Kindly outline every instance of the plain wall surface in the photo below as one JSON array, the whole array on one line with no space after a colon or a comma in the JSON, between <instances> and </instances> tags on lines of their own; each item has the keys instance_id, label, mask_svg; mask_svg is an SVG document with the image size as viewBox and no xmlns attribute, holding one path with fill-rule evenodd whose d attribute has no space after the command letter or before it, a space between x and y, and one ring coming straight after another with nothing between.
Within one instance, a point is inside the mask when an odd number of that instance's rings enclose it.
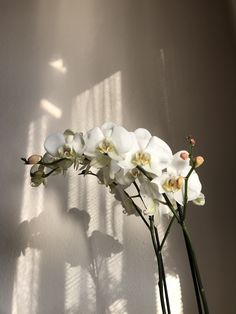
<instances>
[{"instance_id":1,"label":"plain wall surface","mask_svg":"<svg viewBox=\"0 0 236 314\"><path fill-rule=\"evenodd\" d=\"M157 312L155 268L155 262L149 235L138 218L123 215L122 209L94 179L74 178L72 174L50 179L47 188L32 189L29 184L29 175L19 158L34 153L43 153L43 141L47 134L65 129L69 127L84 131L109 119L122 124L131 131L141 126L167 141L175 152L185 147L185 137L191 133L197 140L197 153L203 155L206 161L199 171L206 200L205 207L189 206L188 223L197 254L211 314L231 314L235 313L235 188L235 140L236 56L234 14L232 3L225 1L200 1L106 0L32 1L0 0L0 141L1 145L0 190L0 314L15 314L105 313L152 314ZM168 273L180 277L183 310L173 310L174 314L182 313L191 314L197 313L192 283L181 234L176 225L171 235L166 260ZM100 275L92 279L88 269L91 242L93 260L105 257ZM68 72L62 73L53 68L49 63L62 58ZM61 117L47 111L42 106L43 99L57 106ZM107 247L98 253L96 247Z\"/></svg>"}]
</instances>

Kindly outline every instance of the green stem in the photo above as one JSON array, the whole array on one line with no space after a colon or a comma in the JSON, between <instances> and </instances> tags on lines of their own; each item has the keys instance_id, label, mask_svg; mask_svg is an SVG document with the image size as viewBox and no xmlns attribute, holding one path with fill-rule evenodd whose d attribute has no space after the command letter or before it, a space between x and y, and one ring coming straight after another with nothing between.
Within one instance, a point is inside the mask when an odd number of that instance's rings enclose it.
<instances>
[{"instance_id":1,"label":"green stem","mask_svg":"<svg viewBox=\"0 0 236 314\"><path fill-rule=\"evenodd\" d=\"M152 236L152 232L151 229L153 226L154 230L154 234L156 239L152 239L154 249L157 259L158 264L159 278L162 278L164 288L166 303L168 314L170 314L171 313L170 308L168 293L168 289L167 288L165 272L163 260L161 251L160 247L160 243L157 229L154 225L154 221L152 217L152 225L150 219L150 231ZM159 281L158 286L159 286L161 303L161 304L163 308L164 297L163 292L163 288L161 288L161 281ZM138 195L142 201L145 208L146 208L146 206L143 199L142 198L138 184L134 181L133 183L137 191ZM135 206L137 205L134 202ZM139 208L138 209L141 211Z\"/></svg>"},{"instance_id":2,"label":"green stem","mask_svg":"<svg viewBox=\"0 0 236 314\"><path fill-rule=\"evenodd\" d=\"M149 175L148 174L141 166L137 165L137 169L141 172L151 181L153 178Z\"/></svg>"},{"instance_id":3,"label":"green stem","mask_svg":"<svg viewBox=\"0 0 236 314\"><path fill-rule=\"evenodd\" d=\"M163 196L167 204L167 205L171 211L178 222L180 222L180 218L179 218L177 213L175 209L173 207L167 195L164 193Z\"/></svg>"},{"instance_id":4,"label":"green stem","mask_svg":"<svg viewBox=\"0 0 236 314\"><path fill-rule=\"evenodd\" d=\"M133 183L135 187L142 202L144 206L145 208L146 206L142 196L141 195L139 187L137 183L136 182L135 180Z\"/></svg>"},{"instance_id":5,"label":"green stem","mask_svg":"<svg viewBox=\"0 0 236 314\"><path fill-rule=\"evenodd\" d=\"M155 235L154 222L153 216L151 216L149 217L150 223L150 231L153 245L155 253L157 258L158 266L158 271L159 279L158 283L160 296L161 305L163 314L166 314L165 301L164 302L163 285L163 273L162 271L160 254L161 252L157 250L157 244L155 239Z\"/></svg>"},{"instance_id":6,"label":"green stem","mask_svg":"<svg viewBox=\"0 0 236 314\"><path fill-rule=\"evenodd\" d=\"M189 260L191 264L194 269L194 275L196 279L198 287L198 289L201 299L204 311L205 314L209 314L209 310L207 302L204 288L202 282L198 265L195 253L192 245L191 240L186 227L184 223L180 226L182 226L182 228L186 245L187 249L189 252L190 258ZM203 312L198 312L201 313Z\"/></svg>"},{"instance_id":7,"label":"green stem","mask_svg":"<svg viewBox=\"0 0 236 314\"><path fill-rule=\"evenodd\" d=\"M188 200L188 181L190 176L194 170L195 168L195 163L191 168L187 175L185 179L185 183L184 198L183 214L183 220L185 220L186 216L186 212Z\"/></svg>"},{"instance_id":8,"label":"green stem","mask_svg":"<svg viewBox=\"0 0 236 314\"><path fill-rule=\"evenodd\" d=\"M160 245L160 249L161 251L163 247L166 240L168 236L173 223L175 220L175 216L172 216L171 220L168 226L162 241Z\"/></svg>"},{"instance_id":9,"label":"green stem","mask_svg":"<svg viewBox=\"0 0 236 314\"><path fill-rule=\"evenodd\" d=\"M135 207L135 211L136 210L143 221L148 229L150 230L150 227L148 223L144 217L142 213L142 211L139 207L137 204L136 206L136 204L126 191L124 190L125 193L127 197L131 200L134 207Z\"/></svg>"},{"instance_id":10,"label":"green stem","mask_svg":"<svg viewBox=\"0 0 236 314\"><path fill-rule=\"evenodd\" d=\"M54 172L60 168L58 167L54 169L47 173L42 176L44 178L48 177Z\"/></svg>"},{"instance_id":11,"label":"green stem","mask_svg":"<svg viewBox=\"0 0 236 314\"><path fill-rule=\"evenodd\" d=\"M160 263L162 275L163 283L164 287L165 295L167 310L169 314L171 313L169 300L168 291L166 280L165 270L162 256L160 242L159 238L158 233L157 227L154 227L155 231L156 242L157 244L158 251L160 258Z\"/></svg>"},{"instance_id":12,"label":"green stem","mask_svg":"<svg viewBox=\"0 0 236 314\"><path fill-rule=\"evenodd\" d=\"M191 157L191 166L192 166L189 172L186 177L185 185L184 202L183 208L180 207L182 206L178 206L180 218L181 221L180 224L181 225L184 237L190 265L195 292L199 313L203 313L202 310L202 306L205 314L208 314L209 312L208 306L205 294L205 290L204 290L199 270L195 253L187 230L185 225L186 211L188 200L188 181L190 176L194 170L195 168L195 163L192 158L192 155Z\"/></svg>"},{"instance_id":13,"label":"green stem","mask_svg":"<svg viewBox=\"0 0 236 314\"><path fill-rule=\"evenodd\" d=\"M40 161L36 164L38 164L48 167L49 167L58 163L59 162L66 160L71 160L68 158L60 158L62 159L58 159L51 162L45 163L47 162Z\"/></svg>"},{"instance_id":14,"label":"green stem","mask_svg":"<svg viewBox=\"0 0 236 314\"><path fill-rule=\"evenodd\" d=\"M197 303L198 309L199 314L202 314L202 307L200 293L198 284L195 269L194 264L192 258L191 252L190 250L188 241L186 235L183 230L183 232L185 243L186 248L189 261L191 272L192 277L193 281L194 289Z\"/></svg>"}]
</instances>

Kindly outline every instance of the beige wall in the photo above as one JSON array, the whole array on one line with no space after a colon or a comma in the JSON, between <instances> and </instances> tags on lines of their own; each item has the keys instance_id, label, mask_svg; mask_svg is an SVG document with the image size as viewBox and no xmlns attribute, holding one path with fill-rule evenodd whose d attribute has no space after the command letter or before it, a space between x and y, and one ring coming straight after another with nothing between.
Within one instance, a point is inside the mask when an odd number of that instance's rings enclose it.
<instances>
[{"instance_id":1,"label":"beige wall","mask_svg":"<svg viewBox=\"0 0 236 314\"><path fill-rule=\"evenodd\" d=\"M0 139L1 143L0 192L1 205L0 214L0 314L14 313L23 314L95 313L96 292L100 312L104 313L153 314L159 309L156 295L155 264L149 237L142 224L137 218L124 216L121 209L93 179L83 179L69 174L66 178L60 177L51 179L47 188L32 189L20 157L42 151L43 139L49 133L70 127L85 130L106 120L112 120L123 124L130 130L140 127L145 127L171 144L174 151L183 148L186 135L191 134L198 140L197 152L205 156L206 164L199 170L207 200L205 208L190 207L188 221L200 264L211 311L215 314L233 314L235 310L234 290L235 280L235 217L234 138L235 64L235 38L232 13L226 1L198 1L110 0L28 1L0 0ZM166 261L173 291L173 313L195 314L196 310L192 286L181 235L176 228L173 232ZM88 273L91 237L99 239L101 245L108 248L114 255L105 259L98 282ZM57 59L63 59L67 72L59 72L48 63ZM42 100L52 103L58 109L49 113L42 104ZM178 275L182 289L178 288Z\"/></svg>"}]
</instances>

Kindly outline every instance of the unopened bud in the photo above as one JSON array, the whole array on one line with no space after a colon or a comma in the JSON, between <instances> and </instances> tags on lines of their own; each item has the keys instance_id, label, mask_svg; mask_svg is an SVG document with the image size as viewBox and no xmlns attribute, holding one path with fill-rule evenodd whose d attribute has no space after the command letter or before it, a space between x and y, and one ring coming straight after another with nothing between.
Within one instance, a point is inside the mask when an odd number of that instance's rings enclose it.
<instances>
[{"instance_id":1,"label":"unopened bud","mask_svg":"<svg viewBox=\"0 0 236 314\"><path fill-rule=\"evenodd\" d=\"M188 136L187 138L187 142L188 141L190 145L195 146L196 145L196 141L195 140L192 136Z\"/></svg>"},{"instance_id":2,"label":"unopened bud","mask_svg":"<svg viewBox=\"0 0 236 314\"><path fill-rule=\"evenodd\" d=\"M204 163L204 158L202 156L199 156L195 157L195 168L196 168L200 166Z\"/></svg>"},{"instance_id":3,"label":"unopened bud","mask_svg":"<svg viewBox=\"0 0 236 314\"><path fill-rule=\"evenodd\" d=\"M183 152L180 154L180 158L184 160L187 160L189 157L189 153L187 152Z\"/></svg>"},{"instance_id":4,"label":"unopened bud","mask_svg":"<svg viewBox=\"0 0 236 314\"><path fill-rule=\"evenodd\" d=\"M33 155L32 155L28 158L27 163L30 164L37 164L42 158L42 156L40 155L35 154Z\"/></svg>"}]
</instances>

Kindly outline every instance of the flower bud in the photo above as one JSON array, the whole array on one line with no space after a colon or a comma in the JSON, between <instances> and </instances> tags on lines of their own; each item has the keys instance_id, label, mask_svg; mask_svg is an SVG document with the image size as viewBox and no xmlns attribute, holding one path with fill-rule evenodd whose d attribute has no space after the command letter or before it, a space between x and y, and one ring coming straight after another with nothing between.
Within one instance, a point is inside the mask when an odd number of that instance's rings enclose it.
<instances>
[{"instance_id":1,"label":"flower bud","mask_svg":"<svg viewBox=\"0 0 236 314\"><path fill-rule=\"evenodd\" d=\"M180 158L183 160L187 160L189 157L189 153L187 152L183 152L180 154Z\"/></svg>"},{"instance_id":2,"label":"flower bud","mask_svg":"<svg viewBox=\"0 0 236 314\"><path fill-rule=\"evenodd\" d=\"M42 158L42 156L40 155L35 154L33 155L32 155L28 158L27 163L30 164L37 164Z\"/></svg>"},{"instance_id":3,"label":"flower bud","mask_svg":"<svg viewBox=\"0 0 236 314\"><path fill-rule=\"evenodd\" d=\"M187 142L188 141L190 145L195 146L196 145L196 141L195 140L192 136L188 136L187 138Z\"/></svg>"},{"instance_id":4,"label":"flower bud","mask_svg":"<svg viewBox=\"0 0 236 314\"><path fill-rule=\"evenodd\" d=\"M195 168L196 168L202 165L204 161L204 158L202 156L199 156L195 157Z\"/></svg>"}]
</instances>

